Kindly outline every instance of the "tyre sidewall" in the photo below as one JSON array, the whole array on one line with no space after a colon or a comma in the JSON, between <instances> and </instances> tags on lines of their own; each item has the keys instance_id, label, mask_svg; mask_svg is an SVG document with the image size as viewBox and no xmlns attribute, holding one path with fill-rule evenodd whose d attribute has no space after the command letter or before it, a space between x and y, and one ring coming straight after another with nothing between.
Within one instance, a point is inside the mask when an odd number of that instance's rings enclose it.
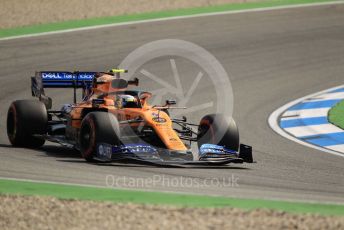
<instances>
[{"instance_id":1,"label":"tyre sidewall","mask_svg":"<svg viewBox=\"0 0 344 230\"><path fill-rule=\"evenodd\" d=\"M223 146L232 150L238 151L239 147L239 132L235 122L232 117L227 117L221 114L210 114L203 117L200 122L199 126L198 147L200 148L202 144L208 144L206 143L213 144Z\"/></svg>"},{"instance_id":2,"label":"tyre sidewall","mask_svg":"<svg viewBox=\"0 0 344 230\"><path fill-rule=\"evenodd\" d=\"M9 140L13 146L32 147L39 147L45 143L44 139L38 138L32 135L39 134L41 135L46 133L47 129L48 117L47 111L45 106L42 102L34 100L19 100L12 103L9 108L7 116L7 133Z\"/></svg>"},{"instance_id":3,"label":"tyre sidewall","mask_svg":"<svg viewBox=\"0 0 344 230\"><path fill-rule=\"evenodd\" d=\"M79 144L81 153L83 157L87 160L92 160L96 152L97 144L100 143L105 143L113 145L119 145L120 141L119 139L120 135L119 124L117 118L113 114L105 112L91 112L83 119L79 135ZM84 135L89 135L89 139L87 140Z\"/></svg>"}]
</instances>

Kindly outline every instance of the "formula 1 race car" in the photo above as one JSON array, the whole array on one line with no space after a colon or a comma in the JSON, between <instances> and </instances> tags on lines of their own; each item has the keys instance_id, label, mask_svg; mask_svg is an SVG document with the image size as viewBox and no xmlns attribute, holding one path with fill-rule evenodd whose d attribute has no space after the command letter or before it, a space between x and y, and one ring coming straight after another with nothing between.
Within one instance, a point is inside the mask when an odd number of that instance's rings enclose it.
<instances>
[{"instance_id":1,"label":"formula 1 race car","mask_svg":"<svg viewBox=\"0 0 344 230\"><path fill-rule=\"evenodd\" d=\"M50 71L36 72L35 76L31 78L31 85L32 95L40 100L17 100L10 105L7 117L7 132L9 140L13 146L36 148L40 147L47 141L55 142L67 147L78 149L85 160L101 162L132 160L137 162L164 165L221 165L231 163L253 162L252 155L252 149L249 145L240 144L237 126L232 118L219 114L213 114L204 116L198 125L189 123L186 118L170 118L169 109L177 109L175 100L167 100L164 106L152 106L147 103L152 94L148 92L128 89L129 86L138 86L139 79L127 80L120 78L120 74L128 71L121 69L114 69L107 72L58 72ZM63 106L61 110L52 110L52 99L45 95L44 88L74 88L74 102ZM78 88L82 88L82 101L77 103L76 92ZM191 142L198 142L198 151L193 153L191 149Z\"/></svg>"}]
</instances>

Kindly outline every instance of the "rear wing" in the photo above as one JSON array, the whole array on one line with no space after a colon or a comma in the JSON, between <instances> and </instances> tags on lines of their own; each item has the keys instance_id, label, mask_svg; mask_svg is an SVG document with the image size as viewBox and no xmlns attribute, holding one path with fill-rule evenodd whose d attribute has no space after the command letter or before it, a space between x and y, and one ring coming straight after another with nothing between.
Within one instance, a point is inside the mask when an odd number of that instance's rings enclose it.
<instances>
[{"instance_id":1,"label":"rear wing","mask_svg":"<svg viewBox=\"0 0 344 230\"><path fill-rule=\"evenodd\" d=\"M74 104L76 101L76 89L81 88L85 90L91 88L93 80L97 72L70 72L48 71L42 71L40 72L36 72L35 76L31 78L31 86L32 96L37 97L45 104L49 110L52 106L52 99L46 96L44 90L46 88L74 88Z\"/></svg>"}]
</instances>

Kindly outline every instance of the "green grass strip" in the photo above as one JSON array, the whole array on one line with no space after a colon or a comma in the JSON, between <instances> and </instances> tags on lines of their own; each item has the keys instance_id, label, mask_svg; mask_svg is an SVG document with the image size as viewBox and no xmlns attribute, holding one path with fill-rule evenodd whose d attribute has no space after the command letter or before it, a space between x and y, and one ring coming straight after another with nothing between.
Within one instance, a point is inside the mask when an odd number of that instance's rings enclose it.
<instances>
[{"instance_id":1,"label":"green grass strip","mask_svg":"<svg viewBox=\"0 0 344 230\"><path fill-rule=\"evenodd\" d=\"M124 15L108 17L86 19L80 20L76 20L54 23L36 25L14 28L4 29L0 29L0 38L41 33L48 32L71 29L93 26L110 24L128 22L146 20L150 19L165 18L177 16L196 15L196 14L220 12L240 10L250 9L271 7L298 4L302 4L323 2L327 2L330 0L269 0L267 1L256 2L240 3L236 3L221 5L205 7L192 8L157 12L142 13L138 14L128 15Z\"/></svg>"},{"instance_id":2,"label":"green grass strip","mask_svg":"<svg viewBox=\"0 0 344 230\"><path fill-rule=\"evenodd\" d=\"M111 188L100 188L72 185L66 185L32 182L25 182L8 179L0 179L0 194L7 194L31 195L50 196L65 199L77 199L82 200L105 201L124 203L159 204L179 206L198 207L234 207L248 210L260 208L271 209L295 213L313 213L325 215L344 215L344 206L340 205L300 203L296 202L273 201L253 199L240 199L224 197L207 196L199 195L189 195L155 192L150 192L127 190L123 190Z\"/></svg>"},{"instance_id":3,"label":"green grass strip","mask_svg":"<svg viewBox=\"0 0 344 230\"><path fill-rule=\"evenodd\" d=\"M328 118L329 122L337 126L342 129L344 129L344 100L342 100L333 107L330 110L328 114Z\"/></svg>"}]
</instances>

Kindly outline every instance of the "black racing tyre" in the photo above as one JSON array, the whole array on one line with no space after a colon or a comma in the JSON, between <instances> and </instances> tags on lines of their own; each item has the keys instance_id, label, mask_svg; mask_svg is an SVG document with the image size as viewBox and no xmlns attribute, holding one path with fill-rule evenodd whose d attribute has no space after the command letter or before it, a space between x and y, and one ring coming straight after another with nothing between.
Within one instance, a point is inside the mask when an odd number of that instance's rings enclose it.
<instances>
[{"instance_id":1,"label":"black racing tyre","mask_svg":"<svg viewBox=\"0 0 344 230\"><path fill-rule=\"evenodd\" d=\"M94 157L96 152L97 143L105 143L113 145L120 145L120 131L119 124L117 118L113 114L105 112L92 112L87 114L83 120L81 126L79 136L79 140L80 150L82 155L85 160L90 162L94 161Z\"/></svg>"},{"instance_id":2,"label":"black racing tyre","mask_svg":"<svg viewBox=\"0 0 344 230\"><path fill-rule=\"evenodd\" d=\"M237 151L239 150L239 144L240 146L239 137L239 132L235 122L232 117L228 117L221 114L211 114L203 117L199 123L198 138L198 147L200 148L202 144L207 144L205 143L220 145L232 150Z\"/></svg>"},{"instance_id":3,"label":"black racing tyre","mask_svg":"<svg viewBox=\"0 0 344 230\"><path fill-rule=\"evenodd\" d=\"M47 130L48 116L47 111L45 106L42 102L34 100L18 100L13 102L10 106L8 110L7 117L7 134L10 142L13 146L35 148L41 147L45 142L45 140L40 138L35 137L32 135L39 134L45 134Z\"/></svg>"}]
</instances>

